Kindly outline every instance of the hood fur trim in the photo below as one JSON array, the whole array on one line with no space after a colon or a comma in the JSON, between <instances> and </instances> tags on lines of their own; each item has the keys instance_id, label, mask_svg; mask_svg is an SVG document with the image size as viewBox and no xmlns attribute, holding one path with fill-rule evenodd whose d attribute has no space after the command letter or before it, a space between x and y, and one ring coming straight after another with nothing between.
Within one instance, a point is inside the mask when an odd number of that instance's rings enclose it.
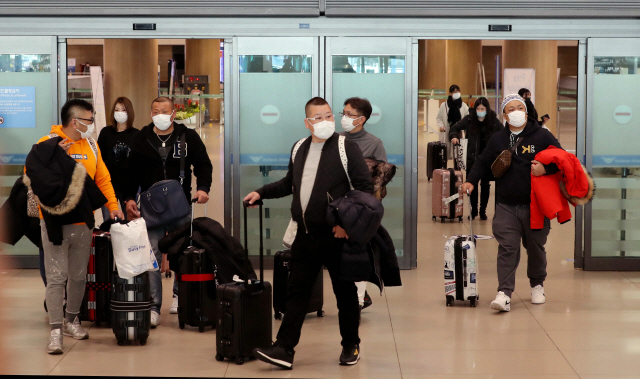
<instances>
[{"instance_id":1,"label":"hood fur trim","mask_svg":"<svg viewBox=\"0 0 640 379\"><path fill-rule=\"evenodd\" d=\"M584 205L588 203L593 200L594 194L596 189L594 181L590 173L589 173L584 165L581 165L584 172L587 178L588 184L588 191L585 197L581 198L569 195L564 180L560 181L560 189L563 196L571 203L575 206Z\"/></svg>"},{"instance_id":2,"label":"hood fur trim","mask_svg":"<svg viewBox=\"0 0 640 379\"><path fill-rule=\"evenodd\" d=\"M78 204L84 191L84 185L87 172L85 167L81 163L77 163L72 174L72 179L64 199L57 205L53 207L47 206L42 204L37 196L35 196L36 200L42 211L45 211L53 215L63 215L73 211ZM25 174L23 178L24 183L31 191L31 179Z\"/></svg>"}]
</instances>

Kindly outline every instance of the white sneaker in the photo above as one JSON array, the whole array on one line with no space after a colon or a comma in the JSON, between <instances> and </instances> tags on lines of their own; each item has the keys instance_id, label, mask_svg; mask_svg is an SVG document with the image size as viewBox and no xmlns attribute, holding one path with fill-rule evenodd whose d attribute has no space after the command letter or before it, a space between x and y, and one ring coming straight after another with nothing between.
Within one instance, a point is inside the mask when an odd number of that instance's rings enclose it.
<instances>
[{"instance_id":1,"label":"white sneaker","mask_svg":"<svg viewBox=\"0 0 640 379\"><path fill-rule=\"evenodd\" d=\"M73 322L69 324L65 319L63 322L63 335L73 337L74 339L81 340L88 339L89 337L88 333L82 328L79 318L76 316Z\"/></svg>"},{"instance_id":2,"label":"white sneaker","mask_svg":"<svg viewBox=\"0 0 640 379\"><path fill-rule=\"evenodd\" d=\"M61 329L55 329L50 332L50 336L48 340L47 351L50 354L63 354L63 337Z\"/></svg>"},{"instance_id":3,"label":"white sneaker","mask_svg":"<svg viewBox=\"0 0 640 379\"><path fill-rule=\"evenodd\" d=\"M177 314L178 312L178 297L174 295L172 305L170 309L170 314Z\"/></svg>"},{"instance_id":4,"label":"white sneaker","mask_svg":"<svg viewBox=\"0 0 640 379\"><path fill-rule=\"evenodd\" d=\"M546 300L543 286L542 285L538 285L532 288L531 289L531 300L532 304L544 304Z\"/></svg>"},{"instance_id":5,"label":"white sneaker","mask_svg":"<svg viewBox=\"0 0 640 379\"><path fill-rule=\"evenodd\" d=\"M511 302L510 297L506 295L503 291L499 291L497 295L495 300L491 302L491 309L492 309L504 312L509 312L510 310L510 306Z\"/></svg>"},{"instance_id":6,"label":"white sneaker","mask_svg":"<svg viewBox=\"0 0 640 379\"><path fill-rule=\"evenodd\" d=\"M150 324L151 328L156 328L160 323L160 314L154 311L151 311L151 320Z\"/></svg>"}]
</instances>

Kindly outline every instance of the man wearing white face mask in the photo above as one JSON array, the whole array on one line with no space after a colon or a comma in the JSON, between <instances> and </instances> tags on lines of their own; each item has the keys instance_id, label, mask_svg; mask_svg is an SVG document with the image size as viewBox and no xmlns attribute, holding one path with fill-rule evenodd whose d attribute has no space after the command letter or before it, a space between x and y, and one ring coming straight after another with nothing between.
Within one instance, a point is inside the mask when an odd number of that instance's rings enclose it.
<instances>
[{"instance_id":1,"label":"man wearing white face mask","mask_svg":"<svg viewBox=\"0 0 640 379\"><path fill-rule=\"evenodd\" d=\"M365 130L364 125L369 119L372 113L372 107L369 100L355 97L345 100L343 112L341 112L341 125L344 132L340 134L345 136L347 140L354 142L359 146L365 159L369 158L379 161L387 162L387 155L382 140ZM367 282L357 282L358 292L358 298L361 309L365 309L372 305L372 300L366 290Z\"/></svg>"},{"instance_id":2,"label":"man wearing white face mask","mask_svg":"<svg viewBox=\"0 0 640 379\"><path fill-rule=\"evenodd\" d=\"M58 192L66 193L65 200L53 209L46 206L47 198L42 196L45 191L39 193L35 190L44 186L56 186L67 179L51 180L51 173L46 172L48 167L57 175L56 165L52 164L32 173L34 163L28 158L24 173L29 173L29 178L25 177L25 183L31 187L38 198L47 285L46 301L51 329L47 350L51 354L63 354L63 335L80 340L88 338L88 334L81 326L78 316L85 290L87 266L89 260L92 237L93 219L91 209L86 210L90 219L82 218L86 222L81 222L73 212L79 212L82 199L74 198L74 194L86 192L91 179L107 200L106 205L112 218L124 216L118 207L110 176L96 142L92 137L94 130L93 105L83 100L75 99L67 102L61 109L62 125L52 125L51 134L40 139L37 144L56 138L60 139L59 146L72 158L77 162L67 190ZM63 220L48 221L50 215L59 215L70 218L62 226ZM67 296L67 307L65 316L63 309L65 287ZM40 180L40 176L48 180Z\"/></svg>"},{"instance_id":3,"label":"man wearing white face mask","mask_svg":"<svg viewBox=\"0 0 640 379\"><path fill-rule=\"evenodd\" d=\"M448 159L453 159L453 146L449 138L450 128L469 114L469 108L467 104L462 101L461 96L460 87L454 84L449 87L449 97L445 102L441 104L439 111L436 118L437 124L441 133L444 133L444 137L441 142L446 142Z\"/></svg>"},{"instance_id":4,"label":"man wearing white face mask","mask_svg":"<svg viewBox=\"0 0 640 379\"><path fill-rule=\"evenodd\" d=\"M496 209L493 221L493 233L499 244L497 263L498 281L498 293L491 305L492 309L504 312L510 311L511 297L515 287L515 275L520 259L520 247L521 241L527 251L528 259L527 274L529 278L531 290L531 303L536 304L543 304L545 300L543 284L546 277L546 256L545 245L550 229L549 219L545 219L543 230L532 230L530 226L531 176L551 175L559 171L555 164L544 165L534 159L536 154L552 146L562 148L556 138L547 130L540 127L537 121L527 117L525 100L516 94L506 96L502 104L503 115L508 126L493 135L482 153L477 159L463 186L463 192L472 191L482 177L491 171L491 165L502 151L515 147L510 167L502 177L496 179Z\"/></svg>"},{"instance_id":5,"label":"man wearing white face mask","mask_svg":"<svg viewBox=\"0 0 640 379\"><path fill-rule=\"evenodd\" d=\"M151 109L152 122L135 135L132 141L124 195L128 217L134 219L141 216L135 200L138 189L145 191L155 183L164 180L176 180L180 181L187 199L195 198L199 204L207 203L212 179L212 165L205 146L197 132L173 121L175 116L173 100L166 97L159 97L152 102ZM149 276L152 301L151 316L151 327L155 328L160 322L160 315L162 304L162 284L160 271L151 271ZM169 232L180 226L190 222L190 214L184 218L173 223L148 230L149 239L157 261L162 262L162 254L158 247L158 242ZM173 292L173 302L169 312L177 314L178 298L178 283L174 281ZM197 178L197 190L195 197L191 195L192 172ZM184 180L180 180L181 175L180 162L184 156ZM183 134L186 147L181 149L180 139Z\"/></svg>"},{"instance_id":6,"label":"man wearing white face mask","mask_svg":"<svg viewBox=\"0 0 640 379\"><path fill-rule=\"evenodd\" d=\"M331 227L326 220L329 197L335 199L345 195L350 189L350 182L354 189L369 193L373 193L373 186L367 165L357 144L344 140L344 151L340 152L339 135L335 133L335 121L329 104L318 96L306 103L304 125L312 134L300 144L294 144L298 147L295 160L289 162L288 171L283 179L267 185L247 195L244 200L252 204L259 199L270 199L293 195L291 210L292 219L297 222L298 230L291 248L290 279L285 314L274 345L268 348L254 350L254 355L262 361L287 369L292 368L295 347L299 341L302 327L307 311L312 288L322 266L326 266L330 274L339 311L339 323L343 349L339 359L341 365L355 365L359 359L359 308L355 282L340 279L340 268L344 239L349 238L340 226ZM341 153L347 155L348 177L342 164Z\"/></svg>"}]
</instances>

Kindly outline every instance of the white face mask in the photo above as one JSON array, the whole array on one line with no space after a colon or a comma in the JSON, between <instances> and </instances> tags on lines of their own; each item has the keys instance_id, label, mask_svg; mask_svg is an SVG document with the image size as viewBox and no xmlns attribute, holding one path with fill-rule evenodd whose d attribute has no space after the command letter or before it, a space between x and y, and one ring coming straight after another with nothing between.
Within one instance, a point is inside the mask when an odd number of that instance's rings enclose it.
<instances>
[{"instance_id":1,"label":"white face mask","mask_svg":"<svg viewBox=\"0 0 640 379\"><path fill-rule=\"evenodd\" d=\"M157 115L152 117L153 122L156 128L157 127L159 130L163 131L167 130L172 125L171 116L173 115L173 111L171 115L159 114Z\"/></svg>"},{"instance_id":2,"label":"white face mask","mask_svg":"<svg viewBox=\"0 0 640 379\"><path fill-rule=\"evenodd\" d=\"M83 123L77 119L75 121L85 126L87 126L87 131L85 132L83 132L75 128L80 134L82 139L86 139L92 136L95 129L95 127L94 123L88 124L88 125Z\"/></svg>"},{"instance_id":3,"label":"white face mask","mask_svg":"<svg viewBox=\"0 0 640 379\"><path fill-rule=\"evenodd\" d=\"M128 116L127 112L118 111L114 112L114 114L115 122L123 124L127 122L128 118Z\"/></svg>"},{"instance_id":4,"label":"white face mask","mask_svg":"<svg viewBox=\"0 0 640 379\"><path fill-rule=\"evenodd\" d=\"M350 132L356 127L353 123L361 117L356 118L358 119L353 119L345 115L345 116L342 117L341 121L341 125L342 129L346 132Z\"/></svg>"},{"instance_id":5,"label":"white face mask","mask_svg":"<svg viewBox=\"0 0 640 379\"><path fill-rule=\"evenodd\" d=\"M525 112L523 111L514 111L508 114L508 121L509 125L510 125L517 128L521 127L525 125L527 120L527 116Z\"/></svg>"},{"instance_id":6,"label":"white face mask","mask_svg":"<svg viewBox=\"0 0 640 379\"><path fill-rule=\"evenodd\" d=\"M452 94L452 98L455 100L459 99L461 96L462 95L458 92L459 93L454 93Z\"/></svg>"},{"instance_id":7,"label":"white face mask","mask_svg":"<svg viewBox=\"0 0 640 379\"><path fill-rule=\"evenodd\" d=\"M313 124L313 130L314 128L313 134L318 138L323 139L327 139L332 136L335 131L335 121L330 121L324 120L316 124Z\"/></svg>"}]
</instances>

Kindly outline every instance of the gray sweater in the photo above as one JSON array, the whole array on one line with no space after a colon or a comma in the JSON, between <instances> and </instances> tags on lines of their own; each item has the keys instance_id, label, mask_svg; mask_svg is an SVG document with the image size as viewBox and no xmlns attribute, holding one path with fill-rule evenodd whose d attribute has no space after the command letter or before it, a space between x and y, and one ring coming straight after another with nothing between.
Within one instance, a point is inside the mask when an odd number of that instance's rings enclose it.
<instances>
[{"instance_id":1,"label":"gray sweater","mask_svg":"<svg viewBox=\"0 0 640 379\"><path fill-rule=\"evenodd\" d=\"M362 152L364 159L368 158L377 160L387 162L387 156L382 141L377 137L363 129L361 131L352 133L343 132L339 134L346 136L346 139L357 144Z\"/></svg>"}]
</instances>

